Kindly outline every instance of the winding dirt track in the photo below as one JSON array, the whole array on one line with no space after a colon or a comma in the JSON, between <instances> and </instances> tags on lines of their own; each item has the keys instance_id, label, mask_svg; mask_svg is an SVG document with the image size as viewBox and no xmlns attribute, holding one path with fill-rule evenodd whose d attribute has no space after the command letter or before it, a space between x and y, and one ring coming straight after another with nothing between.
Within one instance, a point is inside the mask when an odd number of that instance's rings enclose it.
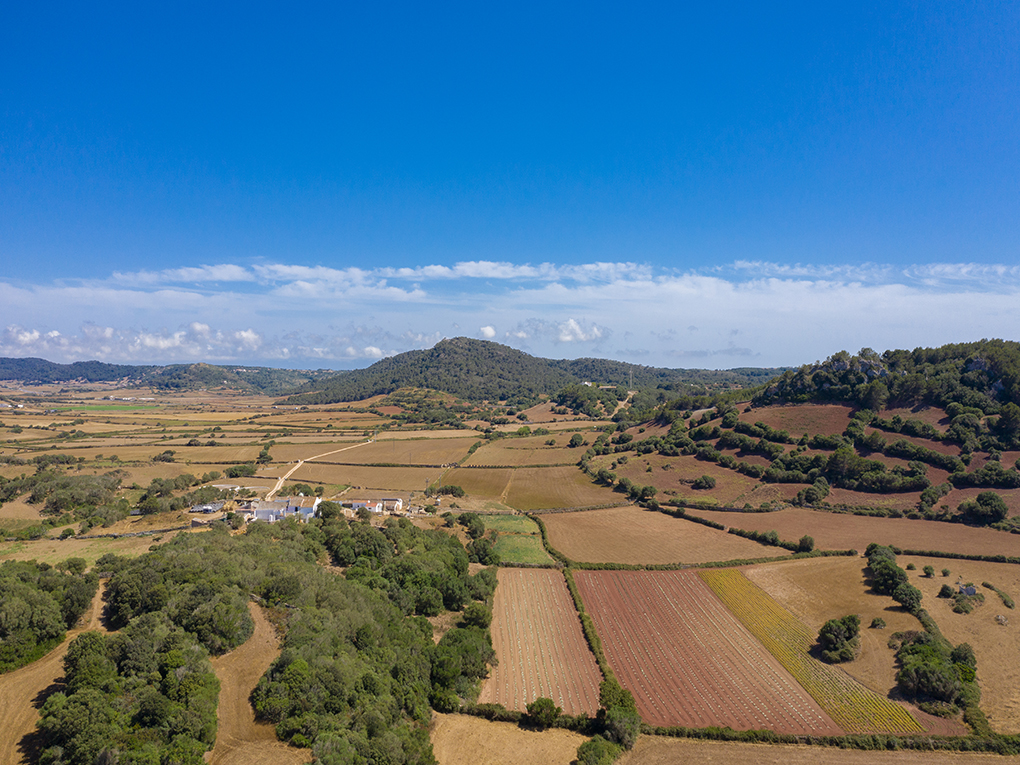
<instances>
[{"instance_id":1,"label":"winding dirt track","mask_svg":"<svg viewBox=\"0 0 1020 765\"><path fill-rule=\"evenodd\" d=\"M257 682L280 652L279 641L273 627L257 604L250 603L249 608L256 627L252 637L232 652L212 659L213 668L221 684L218 706L218 732L215 745L208 760L214 765L267 765L311 762L311 750L292 748L277 740L274 726L256 722L249 697Z\"/></svg>"},{"instance_id":2,"label":"winding dirt track","mask_svg":"<svg viewBox=\"0 0 1020 765\"><path fill-rule=\"evenodd\" d=\"M70 642L81 633L87 631L106 631L101 621L102 609L102 597L105 587L106 582L102 582L89 608L75 628L68 631L66 638L60 645L40 659L15 671L0 676L0 713L4 717L0 727L0 765L17 765L36 761L39 742L35 736L35 728L39 718L39 709L48 696L62 688L63 672L63 660Z\"/></svg>"}]
</instances>

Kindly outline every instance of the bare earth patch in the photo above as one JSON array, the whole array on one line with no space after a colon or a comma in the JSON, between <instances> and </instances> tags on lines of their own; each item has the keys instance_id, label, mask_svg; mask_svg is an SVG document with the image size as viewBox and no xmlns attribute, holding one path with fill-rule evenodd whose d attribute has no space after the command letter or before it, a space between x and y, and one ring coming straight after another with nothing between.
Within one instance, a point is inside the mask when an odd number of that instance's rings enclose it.
<instances>
[{"instance_id":1,"label":"bare earth patch","mask_svg":"<svg viewBox=\"0 0 1020 765\"><path fill-rule=\"evenodd\" d=\"M249 608L255 624L253 635L245 643L229 653L212 659L212 665L221 684L218 705L218 728L216 742L209 761L215 765L269 765L273 763L303 763L311 761L311 750L292 748L277 740L274 725L256 722L254 711L249 702L249 696L260 678L280 652L279 641L275 631L260 607L250 603Z\"/></svg>"}]
</instances>

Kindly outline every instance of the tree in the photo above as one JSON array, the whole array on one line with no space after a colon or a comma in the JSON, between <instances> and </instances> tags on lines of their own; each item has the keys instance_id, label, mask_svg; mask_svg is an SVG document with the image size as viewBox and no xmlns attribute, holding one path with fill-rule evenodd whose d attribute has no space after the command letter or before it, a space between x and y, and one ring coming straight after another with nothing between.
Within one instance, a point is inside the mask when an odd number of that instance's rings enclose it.
<instances>
[{"instance_id":1,"label":"tree","mask_svg":"<svg viewBox=\"0 0 1020 765\"><path fill-rule=\"evenodd\" d=\"M544 697L540 697L527 705L527 719L528 723L537 728L543 729L551 727L556 721L562 712L562 709L555 704L550 698Z\"/></svg>"},{"instance_id":2,"label":"tree","mask_svg":"<svg viewBox=\"0 0 1020 765\"><path fill-rule=\"evenodd\" d=\"M694 480L691 487L696 490L711 489L715 488L716 484L716 481L714 477L707 475L702 475L702 476Z\"/></svg>"},{"instance_id":3,"label":"tree","mask_svg":"<svg viewBox=\"0 0 1020 765\"><path fill-rule=\"evenodd\" d=\"M935 573L934 567L930 565L926 565L923 569L925 576L929 578L933 578Z\"/></svg>"},{"instance_id":4,"label":"tree","mask_svg":"<svg viewBox=\"0 0 1020 765\"><path fill-rule=\"evenodd\" d=\"M621 747L617 744L611 742L601 736L597 736L579 745L577 752L577 762L581 765L611 765L617 758L621 752Z\"/></svg>"},{"instance_id":5,"label":"tree","mask_svg":"<svg viewBox=\"0 0 1020 765\"><path fill-rule=\"evenodd\" d=\"M568 445L571 448L575 448L579 447L583 445L584 441L583 437L579 433L575 433L569 440Z\"/></svg>"},{"instance_id":6,"label":"tree","mask_svg":"<svg viewBox=\"0 0 1020 765\"><path fill-rule=\"evenodd\" d=\"M964 518L968 521L982 525L992 524L1006 519L1008 515L1008 507L1002 498L995 491L983 491L973 500L967 500L959 505L958 510Z\"/></svg>"},{"instance_id":7,"label":"tree","mask_svg":"<svg viewBox=\"0 0 1020 765\"><path fill-rule=\"evenodd\" d=\"M812 537L808 535L803 535L798 542L798 552L811 552L814 548L814 541Z\"/></svg>"},{"instance_id":8,"label":"tree","mask_svg":"<svg viewBox=\"0 0 1020 765\"><path fill-rule=\"evenodd\" d=\"M629 750L633 747L640 732L641 718L637 711L621 706L614 706L607 710L604 721L604 733L609 740L619 744Z\"/></svg>"},{"instance_id":9,"label":"tree","mask_svg":"<svg viewBox=\"0 0 1020 765\"><path fill-rule=\"evenodd\" d=\"M922 596L921 590L905 582L897 587L893 594L893 598L909 611L914 612L920 607Z\"/></svg>"},{"instance_id":10,"label":"tree","mask_svg":"<svg viewBox=\"0 0 1020 765\"><path fill-rule=\"evenodd\" d=\"M860 617L854 613L841 618L831 619L824 624L819 632L818 639L823 657L827 661L834 663L854 660L860 645L859 637Z\"/></svg>"}]
</instances>

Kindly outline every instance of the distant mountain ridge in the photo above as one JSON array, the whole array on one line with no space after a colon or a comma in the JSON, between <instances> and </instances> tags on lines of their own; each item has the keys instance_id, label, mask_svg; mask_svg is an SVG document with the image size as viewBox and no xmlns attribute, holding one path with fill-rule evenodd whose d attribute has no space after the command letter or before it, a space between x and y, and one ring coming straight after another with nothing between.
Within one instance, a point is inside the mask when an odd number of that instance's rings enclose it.
<instances>
[{"instance_id":1,"label":"distant mountain ridge","mask_svg":"<svg viewBox=\"0 0 1020 765\"><path fill-rule=\"evenodd\" d=\"M288 393L311 381L334 374L333 370L293 370L235 365L221 366L200 363L163 366L147 365L121 365L95 361L85 361L61 364L38 358L0 358L0 380L12 380L38 384L82 382L121 382L127 387L146 385L169 390L181 390L224 387L276 395Z\"/></svg>"},{"instance_id":2,"label":"distant mountain ridge","mask_svg":"<svg viewBox=\"0 0 1020 765\"><path fill-rule=\"evenodd\" d=\"M642 388L689 384L701 386L759 386L777 375L785 369L748 369L723 371L656 368L605 359L552 360L540 358L496 342L460 337L440 341L431 349L406 352L380 361L365 369L342 372L333 377L307 384L295 395L286 399L289 404L317 405L358 400L389 393L404 387L428 388L443 391L467 400L505 400L513 404L532 401L540 395L552 395L567 385L586 382Z\"/></svg>"}]
</instances>

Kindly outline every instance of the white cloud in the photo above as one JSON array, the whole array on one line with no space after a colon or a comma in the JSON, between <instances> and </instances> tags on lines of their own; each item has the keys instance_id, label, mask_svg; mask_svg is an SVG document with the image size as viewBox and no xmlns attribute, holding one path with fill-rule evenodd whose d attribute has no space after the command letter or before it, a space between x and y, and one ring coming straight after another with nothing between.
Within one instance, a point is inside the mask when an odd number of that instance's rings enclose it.
<instances>
[{"instance_id":1,"label":"white cloud","mask_svg":"<svg viewBox=\"0 0 1020 765\"><path fill-rule=\"evenodd\" d=\"M682 274L629 262L536 265L476 260L449 265L363 269L294 264L221 265L121 274L90 283L0 284L0 355L39 356L61 362L89 358L130 363L165 363L200 360L247 363L261 360L365 362L417 348L477 327L477 337L500 340L537 355L628 355L652 365L677 365L692 359L718 366L797 364L825 357L838 350L909 348L992 337L1020 338L1020 265L926 263L899 269L881 264L819 266L744 260L726 267ZM247 282L242 293L225 284L228 278Z\"/></svg>"}]
</instances>

